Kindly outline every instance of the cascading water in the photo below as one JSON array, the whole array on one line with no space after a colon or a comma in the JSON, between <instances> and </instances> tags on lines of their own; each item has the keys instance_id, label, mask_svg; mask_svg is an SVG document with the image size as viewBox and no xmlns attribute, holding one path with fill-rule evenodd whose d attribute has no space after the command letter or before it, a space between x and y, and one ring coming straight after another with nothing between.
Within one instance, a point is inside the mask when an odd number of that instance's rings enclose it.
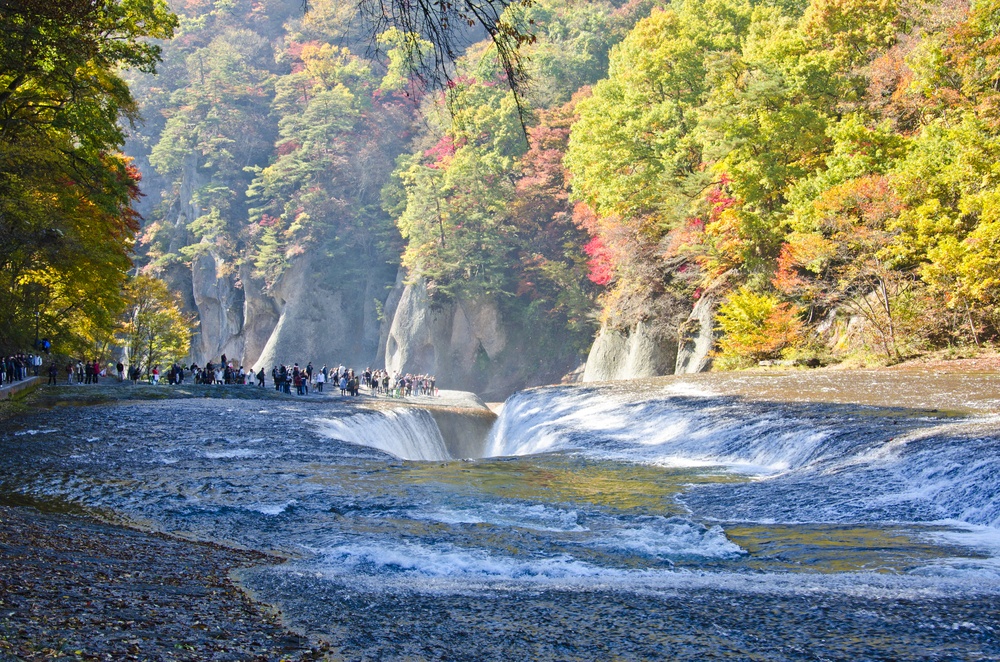
<instances>
[{"instance_id":1,"label":"cascading water","mask_svg":"<svg viewBox=\"0 0 1000 662\"><path fill-rule=\"evenodd\" d=\"M451 459L437 424L431 414L422 409L399 408L360 414L339 418L316 418L313 422L320 434L332 438L378 449L405 460L428 461L438 461Z\"/></svg>"},{"instance_id":2,"label":"cascading water","mask_svg":"<svg viewBox=\"0 0 1000 662\"><path fill-rule=\"evenodd\" d=\"M756 472L775 472L798 466L831 451L828 440L836 433L832 420L823 425L814 420L787 416L789 412L776 408L751 411L734 398L702 397L674 393L638 401L627 401L594 389L567 389L549 388L520 393L509 399L488 443L488 456L528 455L551 451L577 451L599 458L674 466L728 465Z\"/></svg>"},{"instance_id":3,"label":"cascading water","mask_svg":"<svg viewBox=\"0 0 1000 662\"><path fill-rule=\"evenodd\" d=\"M517 394L507 402L479 461L450 461L452 446L474 455L474 444L445 443L432 415L411 407L371 411L304 399L285 402L211 401L154 402L55 410L0 434L0 493L63 500L193 536L291 555L287 564L243 571L241 582L279 609L292 626L331 640L345 659L847 659L1000 658L1000 547L997 542L1000 495L997 418L987 415L946 416L915 407L882 408L839 402L767 402L715 391L707 384L674 380L630 391L619 387L549 387Z\"/></svg>"},{"instance_id":4,"label":"cascading water","mask_svg":"<svg viewBox=\"0 0 1000 662\"><path fill-rule=\"evenodd\" d=\"M792 517L801 520L831 522L863 517L894 521L958 520L970 524L1000 528L1000 467L996 454L1000 417L992 416L944 421L920 413L825 404L779 405L748 402L742 399L680 389L675 384L661 396L632 401L601 390L548 388L519 393L509 400L488 442L489 456L526 455L542 452L569 451L595 458L676 467L716 466L770 480L745 486L695 491L687 502L705 504L709 498L723 502L727 509L715 509L714 517L765 520Z\"/></svg>"}]
</instances>

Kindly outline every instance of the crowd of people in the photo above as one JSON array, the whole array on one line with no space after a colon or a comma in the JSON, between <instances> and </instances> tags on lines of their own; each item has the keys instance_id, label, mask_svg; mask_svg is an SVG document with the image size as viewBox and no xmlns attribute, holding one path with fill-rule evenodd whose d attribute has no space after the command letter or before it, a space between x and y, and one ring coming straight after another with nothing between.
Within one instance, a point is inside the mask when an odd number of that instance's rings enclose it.
<instances>
[{"instance_id":1,"label":"crowd of people","mask_svg":"<svg viewBox=\"0 0 1000 662\"><path fill-rule=\"evenodd\" d=\"M297 395L308 395L310 386L317 392L323 392L327 383L334 389L339 389L342 396L358 396L363 388L373 395L384 395L394 397L414 395L433 395L437 394L434 375L415 375L398 373L393 377L386 370L366 368L363 372L358 373L342 365L332 369L324 365L316 371L311 362L301 368L297 362L291 366L283 365L273 365L271 372L272 382L276 390L291 393L293 387ZM257 377L259 385L263 386L263 377L258 373Z\"/></svg>"},{"instance_id":2,"label":"crowd of people","mask_svg":"<svg viewBox=\"0 0 1000 662\"><path fill-rule=\"evenodd\" d=\"M30 376L38 376L39 371L43 364L43 360L40 355L32 354L16 354L4 358L0 356L0 386L3 386L26 379Z\"/></svg>"},{"instance_id":3,"label":"crowd of people","mask_svg":"<svg viewBox=\"0 0 1000 662\"><path fill-rule=\"evenodd\" d=\"M367 368L359 373L342 365L330 369L325 364L316 370L310 361L305 365L274 365L270 373L273 387L280 392L308 395L310 389L318 393L324 393L326 388L339 389L341 396L358 396L363 390L374 396L403 397L417 395L438 395L434 375L403 373L392 375L386 370ZM196 364L185 366L175 362L166 371L166 382L171 385L183 384L188 374L195 384L218 385L254 385L265 388L266 374L263 367L256 372L222 356L218 363L209 360L203 367ZM97 384L102 377L115 378L120 382L129 381L135 384L144 379L141 369L135 364L126 367L122 361L104 366L97 360L68 360L63 368L68 384ZM32 373L37 376L44 363L40 356L19 354L0 360L0 385L26 378ZM147 371L146 379L153 384L158 384L163 372L158 364ZM49 384L56 385L60 368L55 360L48 367Z\"/></svg>"},{"instance_id":4,"label":"crowd of people","mask_svg":"<svg viewBox=\"0 0 1000 662\"><path fill-rule=\"evenodd\" d=\"M434 375L418 375L398 373L392 377L387 370L366 368L363 372L356 373L354 369L341 365L332 369L324 365L317 370L310 361L303 367L296 363L291 366L285 365L273 365L271 372L272 383L275 389L290 394L294 388L297 395L307 395L311 386L315 392L323 393L327 383L334 389L339 389L341 396L358 396L363 388L372 395L383 395L393 397L417 395L437 395L436 382ZM263 369L255 376L259 386L264 386Z\"/></svg>"}]
</instances>

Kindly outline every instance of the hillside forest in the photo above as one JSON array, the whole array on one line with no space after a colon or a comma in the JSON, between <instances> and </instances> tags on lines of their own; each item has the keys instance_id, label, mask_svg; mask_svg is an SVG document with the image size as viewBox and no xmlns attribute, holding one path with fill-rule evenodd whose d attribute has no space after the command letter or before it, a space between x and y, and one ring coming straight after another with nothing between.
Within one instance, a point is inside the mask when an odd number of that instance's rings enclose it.
<instances>
[{"instance_id":1,"label":"hillside forest","mask_svg":"<svg viewBox=\"0 0 1000 662\"><path fill-rule=\"evenodd\" d=\"M641 323L666 344L674 341L699 302L713 315L714 366L741 369L771 359L888 364L935 350L969 351L995 344L1000 323L1000 0L674 0L535 0L506 7L505 22L531 35L520 48L527 79L514 81L485 33L471 25L463 54L440 76L426 73L439 58L427 36L391 28L374 35L350 2L287 0L173 0L153 19L129 22L134 52L82 53L72 66L79 72L95 58L121 76L117 107L106 104L53 123L41 143L12 141L21 113L0 92L4 180L3 232L34 232L31 249L2 256L13 308L24 312L20 342L38 329L74 348L91 346L123 305L87 297L102 313L65 306L81 300L86 281L104 277L121 289L127 274L162 280L174 290L163 306L194 310L180 274L209 252L237 284L271 292L301 256L379 309L398 272L405 282L422 282L434 304L489 298L516 334L536 344L532 360L561 370L583 361L600 328L629 334ZM45 232L76 233L70 243L86 259L61 271L38 267L49 248ZM17 79L6 43L0 90ZM77 199L87 185L109 192L94 201ZM58 162L68 145L83 166ZM74 145L81 124L97 137ZM55 208L62 225L39 219ZM106 76L92 84L118 85Z\"/></svg>"}]
</instances>

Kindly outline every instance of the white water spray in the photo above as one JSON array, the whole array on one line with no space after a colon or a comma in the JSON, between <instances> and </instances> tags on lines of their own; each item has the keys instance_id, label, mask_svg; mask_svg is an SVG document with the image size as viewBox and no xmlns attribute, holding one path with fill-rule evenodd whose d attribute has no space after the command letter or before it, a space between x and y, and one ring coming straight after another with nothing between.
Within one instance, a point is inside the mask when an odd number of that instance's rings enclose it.
<instances>
[{"instance_id":1,"label":"white water spray","mask_svg":"<svg viewBox=\"0 0 1000 662\"><path fill-rule=\"evenodd\" d=\"M314 420L320 433L327 437L378 449L404 460L431 461L441 461L451 459L437 424L430 413L421 409L398 408L384 411L377 411L340 418L318 418Z\"/></svg>"}]
</instances>

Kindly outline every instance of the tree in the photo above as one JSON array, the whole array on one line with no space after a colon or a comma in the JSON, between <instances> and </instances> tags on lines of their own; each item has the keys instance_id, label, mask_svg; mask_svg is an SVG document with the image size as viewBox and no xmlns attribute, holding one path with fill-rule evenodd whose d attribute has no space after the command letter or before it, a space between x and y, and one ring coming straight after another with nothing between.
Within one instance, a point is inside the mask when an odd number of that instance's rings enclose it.
<instances>
[{"instance_id":1,"label":"tree","mask_svg":"<svg viewBox=\"0 0 1000 662\"><path fill-rule=\"evenodd\" d=\"M26 347L37 330L54 339L60 352L83 347L98 333L84 330L95 325L110 330L117 306L115 301L128 268L138 220L130 205L138 198L138 173L118 151L125 141L120 119L136 120L136 105L119 72L122 67L152 72L159 57L159 48L147 38L169 38L177 22L162 0L131 2L116 0L71 0L55 3L27 0L0 0L0 283L0 306L8 315L0 333L0 350L9 351Z\"/></svg>"},{"instance_id":2,"label":"tree","mask_svg":"<svg viewBox=\"0 0 1000 662\"><path fill-rule=\"evenodd\" d=\"M755 292L745 285L734 292L719 308L718 322L722 335L719 344L720 361L727 367L743 367L755 364L761 360L779 358L784 350L794 347L800 340L802 327L795 308L772 294Z\"/></svg>"},{"instance_id":3,"label":"tree","mask_svg":"<svg viewBox=\"0 0 1000 662\"><path fill-rule=\"evenodd\" d=\"M402 261L412 277L424 277L431 281L434 290L444 296L466 293L511 294L514 289L510 276L516 248L516 234L510 218L509 206L514 194L517 162L526 147L512 93L496 83L488 64L478 72L486 78L466 76L456 79L447 92L447 99L438 107L440 122L436 142L428 148L403 159L395 175L398 184L399 214L396 223L406 243Z\"/></svg>"},{"instance_id":4,"label":"tree","mask_svg":"<svg viewBox=\"0 0 1000 662\"><path fill-rule=\"evenodd\" d=\"M579 120L573 125L565 162L572 176L573 198L583 204L577 216L598 242L589 246L609 288L602 296L603 320L625 328L643 320L656 322L668 336L682 308L688 306L698 265L687 251L678 249L674 240L692 226L691 220L705 211L702 195L719 176L705 159L705 115L702 109L708 99L711 68L716 61L739 50L754 11L748 2L717 0L706 3L681 1L640 21L611 52L608 78L594 85L592 96L578 104Z\"/></svg>"},{"instance_id":5,"label":"tree","mask_svg":"<svg viewBox=\"0 0 1000 662\"><path fill-rule=\"evenodd\" d=\"M510 91L523 128L526 119L522 93L529 77L519 49L535 40L524 10L531 5L531 0L467 0L411 3L405 0L356 0L357 13L371 28L371 35L384 34L394 29L405 35L414 35L418 39L407 39L400 43L405 52L405 61L411 64L413 75L422 79L452 82L455 62L466 54L466 49L480 40L482 30L486 32L500 72L499 78ZM427 42L432 45L431 56L422 44Z\"/></svg>"},{"instance_id":6,"label":"tree","mask_svg":"<svg viewBox=\"0 0 1000 662\"><path fill-rule=\"evenodd\" d=\"M147 275L139 274L129 280L124 289L125 311L121 319L119 335L131 363L147 374L157 365L166 365L182 359L189 353L193 319L182 313L178 297L170 292L163 281Z\"/></svg>"},{"instance_id":7,"label":"tree","mask_svg":"<svg viewBox=\"0 0 1000 662\"><path fill-rule=\"evenodd\" d=\"M914 274L893 254L900 235L895 223L902 205L885 176L871 176L851 180L827 190L796 218L795 225L800 231L791 233L783 247L775 282L784 292L797 295L822 312L840 304L866 320L887 360L894 362L903 358L902 347L907 336L903 328L902 305L914 282Z\"/></svg>"},{"instance_id":8,"label":"tree","mask_svg":"<svg viewBox=\"0 0 1000 662\"><path fill-rule=\"evenodd\" d=\"M293 259L310 250L323 256L323 264L340 282L354 282L396 268L390 265L399 249L398 235L389 217L381 209L381 188L393 167L412 108L379 88L372 63L330 44L306 43L298 51L295 71L276 79L272 113L279 117L276 153L268 166L252 169L255 177L246 193L251 203L248 256L254 272L269 287L276 282Z\"/></svg>"}]
</instances>

